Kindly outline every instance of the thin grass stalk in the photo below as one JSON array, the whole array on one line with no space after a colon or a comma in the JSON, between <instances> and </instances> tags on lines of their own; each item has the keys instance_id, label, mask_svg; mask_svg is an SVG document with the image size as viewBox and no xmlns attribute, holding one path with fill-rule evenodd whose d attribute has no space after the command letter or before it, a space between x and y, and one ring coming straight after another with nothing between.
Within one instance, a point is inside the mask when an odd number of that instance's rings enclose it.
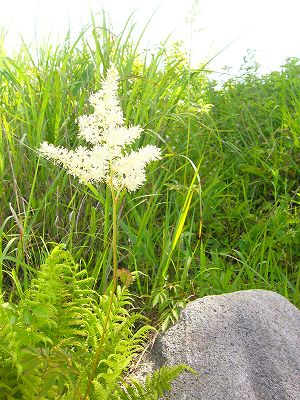
<instances>
[{"instance_id":1,"label":"thin grass stalk","mask_svg":"<svg viewBox=\"0 0 300 400\"><path fill-rule=\"evenodd\" d=\"M185 199L183 206L182 205L180 216L178 220L174 235L173 236L172 241L167 244L168 248L165 252L165 256L162 258L153 286L153 295L158 286L162 286L168 271L168 269L172 260L172 256L181 235L183 231L185 223L191 204L194 192L194 186L196 179L200 180L198 173L201 165L202 159L201 159L197 167L192 163L194 170L194 175L189 186Z\"/></svg>"}]
</instances>

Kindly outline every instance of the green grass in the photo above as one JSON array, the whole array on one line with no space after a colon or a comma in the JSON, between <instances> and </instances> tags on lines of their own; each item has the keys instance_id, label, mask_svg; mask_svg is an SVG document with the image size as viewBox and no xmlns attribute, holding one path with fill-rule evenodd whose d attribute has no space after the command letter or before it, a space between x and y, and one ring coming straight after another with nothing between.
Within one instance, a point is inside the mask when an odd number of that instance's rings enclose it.
<instances>
[{"instance_id":1,"label":"green grass","mask_svg":"<svg viewBox=\"0 0 300 400\"><path fill-rule=\"evenodd\" d=\"M103 293L111 279L111 199L105 187L95 189L82 186L61 169L38 157L36 149L43 140L70 148L76 145L77 116L90 111L87 101L90 93L98 88L111 60L116 64L121 76L120 95L127 124L140 124L146 132L136 146L152 143L162 148L164 158L149 168L147 184L137 192L125 195L120 209L119 266L136 272L136 281L132 289L138 296L141 307L151 316L167 323L177 317L179 307L195 297L252 288L263 288L276 291L300 306L299 145L300 105L299 64L297 59L290 59L281 71L259 77L255 68L246 67L242 79L232 79L221 88L217 88L203 69L190 70L188 59L178 46L163 45L155 52L141 51L138 41L132 41L132 27L130 19L121 33L115 35L105 19L97 21L96 16L76 40L71 40L69 34L61 45L44 44L36 51L24 44L13 57L0 54L0 197L0 289L5 296L20 297L28 287L31 277L53 243L65 243L75 258L85 264L90 275L97 279L96 289ZM213 105L209 112L204 111L209 103Z\"/></svg>"}]
</instances>

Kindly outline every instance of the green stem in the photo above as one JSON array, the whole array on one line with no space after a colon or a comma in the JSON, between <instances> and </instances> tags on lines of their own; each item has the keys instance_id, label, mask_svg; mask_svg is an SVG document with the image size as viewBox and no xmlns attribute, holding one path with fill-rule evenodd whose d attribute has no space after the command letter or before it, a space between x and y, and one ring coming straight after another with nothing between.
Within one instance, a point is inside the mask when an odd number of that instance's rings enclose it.
<instances>
[{"instance_id":1,"label":"green stem","mask_svg":"<svg viewBox=\"0 0 300 400\"><path fill-rule=\"evenodd\" d=\"M113 262L113 290L112 292L114 293L116 288L117 282L117 269L118 271L117 262L117 208L118 198L115 194L113 188L112 191L113 211L113 233L112 242Z\"/></svg>"},{"instance_id":2,"label":"green stem","mask_svg":"<svg viewBox=\"0 0 300 400\"><path fill-rule=\"evenodd\" d=\"M101 335L99 345L97 349L93 364L92 363L91 373L88 382L86 391L83 400L87 400L94 378L95 378L96 370L100 360L101 353L103 346L112 308L113 300L115 293L117 285L117 232L117 210L118 196L116 195L112 185L111 186L112 203L113 217L113 222L112 226L113 230L112 235L112 242L113 264L113 282L109 300L109 304L106 317L103 326L102 334Z\"/></svg>"}]
</instances>

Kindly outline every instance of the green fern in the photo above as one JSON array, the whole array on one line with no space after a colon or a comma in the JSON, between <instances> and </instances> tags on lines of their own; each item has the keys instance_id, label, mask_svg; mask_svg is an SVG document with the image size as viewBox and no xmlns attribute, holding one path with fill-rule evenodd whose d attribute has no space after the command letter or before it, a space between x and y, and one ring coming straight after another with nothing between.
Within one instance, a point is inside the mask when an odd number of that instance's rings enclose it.
<instances>
[{"instance_id":1,"label":"green fern","mask_svg":"<svg viewBox=\"0 0 300 400\"><path fill-rule=\"evenodd\" d=\"M157 399L164 391L169 389L170 382L186 367L179 367L162 369L146 380L145 385L132 380L130 384L125 383L122 378L133 360L140 351L151 327L146 325L136 331L136 322L142 320L142 316L132 311L132 299L127 288L118 287L109 307L110 293L100 296L93 288L93 280L87 276L86 271L79 268L68 251L64 250L62 246L57 246L51 253L26 292L17 304L1 302L0 307L0 399L46 399L102 399ZM95 354L102 336L104 323L110 313L99 362L96 366L95 376L91 376L95 359ZM88 382L92 382L91 390L85 398Z\"/></svg>"},{"instance_id":2,"label":"green fern","mask_svg":"<svg viewBox=\"0 0 300 400\"><path fill-rule=\"evenodd\" d=\"M146 377L145 384L131 378L130 383L124 383L123 387L119 386L116 390L114 394L111 395L110 399L115 400L158 400L163 394L171 389L171 385L172 381L178 377L185 370L195 374L195 372L193 369L185 365L181 365L177 366L165 366L158 370L154 372L152 376L150 375Z\"/></svg>"}]
</instances>

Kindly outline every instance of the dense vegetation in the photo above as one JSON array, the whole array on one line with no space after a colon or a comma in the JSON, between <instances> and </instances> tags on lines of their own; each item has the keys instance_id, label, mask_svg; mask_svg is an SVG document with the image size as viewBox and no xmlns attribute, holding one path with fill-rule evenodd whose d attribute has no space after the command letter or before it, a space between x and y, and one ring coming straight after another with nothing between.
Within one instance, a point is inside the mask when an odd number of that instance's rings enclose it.
<instances>
[{"instance_id":1,"label":"dense vegetation","mask_svg":"<svg viewBox=\"0 0 300 400\"><path fill-rule=\"evenodd\" d=\"M136 297L135 305L154 323L158 322L165 327L178 316L179 309L189 300L201 296L252 288L261 288L273 290L285 296L296 305L300 306L300 226L299 222L300 190L299 148L300 114L300 67L298 59L289 59L280 71L260 76L255 65L245 65L239 78L231 78L220 88L202 68L191 69L187 58L179 46L162 45L156 52L141 51L138 43L132 41L132 30L126 26L120 35L113 35L103 21L101 29L94 22L74 41L68 36L63 44L56 47L46 44L35 51L24 44L14 56L8 58L3 46L0 55L0 197L0 289L5 301L16 301L23 298L37 270L56 243L64 243L73 256L95 281L94 290L103 295L110 282L112 257L111 242L111 202L108 189L99 187L100 197L94 195L92 190L80 184L63 170L38 157L37 148L43 140L70 148L77 144L77 116L90 112L87 101L91 92L97 91L111 61L115 63L121 76L120 95L123 110L128 124L140 124L146 132L137 145L154 143L162 149L164 158L149 168L147 184L134 194L126 193L119 211L119 267L134 273L135 279L129 289Z\"/></svg>"},{"instance_id":2,"label":"dense vegetation","mask_svg":"<svg viewBox=\"0 0 300 400\"><path fill-rule=\"evenodd\" d=\"M101 296L92 288L94 280L87 277L86 270L79 268L63 245L58 245L52 252L33 280L29 289L17 304L11 303L1 303L0 312L1 329L0 334L1 343L0 348L0 398L5 399L42 400L59 399L72 400L76 399L127 400L157 400L165 391L170 389L170 383L186 366L164 367L157 371L143 383L128 378L128 369L143 349L144 342L151 327L145 325L136 330L136 321L144 317L132 311L132 300L126 287L117 287L111 308L109 293ZM108 323L107 329L104 329L106 319Z\"/></svg>"}]
</instances>

